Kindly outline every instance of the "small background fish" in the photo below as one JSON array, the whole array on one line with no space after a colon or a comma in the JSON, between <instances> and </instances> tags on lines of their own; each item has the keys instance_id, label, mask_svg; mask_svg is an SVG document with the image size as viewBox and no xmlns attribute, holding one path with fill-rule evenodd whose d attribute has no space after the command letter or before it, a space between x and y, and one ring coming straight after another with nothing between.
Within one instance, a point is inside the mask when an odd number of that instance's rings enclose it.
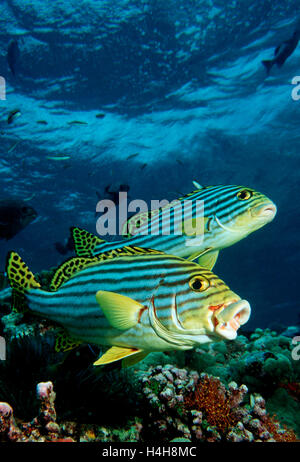
<instances>
[{"instance_id":1,"label":"small background fish","mask_svg":"<svg viewBox=\"0 0 300 462\"><path fill-rule=\"evenodd\" d=\"M13 75L16 76L17 65L20 53L20 52L17 40L13 39L9 42L7 54L7 61L10 69Z\"/></svg>"}]
</instances>

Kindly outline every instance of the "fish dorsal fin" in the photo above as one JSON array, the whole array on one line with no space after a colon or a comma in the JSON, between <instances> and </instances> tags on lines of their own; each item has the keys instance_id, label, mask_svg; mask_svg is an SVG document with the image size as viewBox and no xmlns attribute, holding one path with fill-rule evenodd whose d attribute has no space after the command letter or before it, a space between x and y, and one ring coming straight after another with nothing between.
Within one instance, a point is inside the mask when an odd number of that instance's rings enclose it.
<instances>
[{"instance_id":1,"label":"fish dorsal fin","mask_svg":"<svg viewBox=\"0 0 300 462\"><path fill-rule=\"evenodd\" d=\"M198 182L194 180L193 183L194 186L199 190L204 189L204 187L198 183Z\"/></svg>"},{"instance_id":2,"label":"fish dorsal fin","mask_svg":"<svg viewBox=\"0 0 300 462\"><path fill-rule=\"evenodd\" d=\"M92 364L95 366L100 366L108 364L130 357L134 355L141 354L142 350L131 348L113 346L102 355L97 361ZM125 367L129 367L126 364ZM134 364L134 362L131 363ZM130 362L129 365L131 365Z\"/></svg>"},{"instance_id":3,"label":"fish dorsal fin","mask_svg":"<svg viewBox=\"0 0 300 462\"><path fill-rule=\"evenodd\" d=\"M76 255L80 257L93 257L93 252L96 246L99 248L102 244L103 246L107 244L107 241L103 240L89 232L80 228L76 227L71 227L71 233L73 240Z\"/></svg>"},{"instance_id":4,"label":"fish dorsal fin","mask_svg":"<svg viewBox=\"0 0 300 462\"><path fill-rule=\"evenodd\" d=\"M10 252L8 255L6 265L6 271L12 290L12 311L23 312L27 310L27 304L25 294L31 289L39 289L41 286L36 280L34 275L16 252Z\"/></svg>"},{"instance_id":5,"label":"fish dorsal fin","mask_svg":"<svg viewBox=\"0 0 300 462\"><path fill-rule=\"evenodd\" d=\"M192 191L192 192L185 194L177 199L178 201L182 201L192 199L194 198L191 196L199 195L197 194L203 190L206 190L210 188L212 188L212 186L202 186L198 183L197 182L193 182L194 186L198 189Z\"/></svg>"},{"instance_id":6,"label":"fish dorsal fin","mask_svg":"<svg viewBox=\"0 0 300 462\"><path fill-rule=\"evenodd\" d=\"M82 257L73 257L69 259L60 265L55 272L52 278L50 285L50 291L57 291L61 286L63 284L67 281L73 276L83 269L91 265L93 265L99 262L99 259L96 255L95 257L86 258Z\"/></svg>"},{"instance_id":7,"label":"fish dorsal fin","mask_svg":"<svg viewBox=\"0 0 300 462\"><path fill-rule=\"evenodd\" d=\"M216 252L209 252L198 258L198 264L201 266L210 270L212 270L216 263L219 253L219 251L214 251Z\"/></svg>"},{"instance_id":8,"label":"fish dorsal fin","mask_svg":"<svg viewBox=\"0 0 300 462\"><path fill-rule=\"evenodd\" d=\"M67 260L58 267L53 276L50 285L50 291L57 291L63 284L80 271L103 261L120 257L125 256L145 255L152 254L163 254L163 252L153 249L141 248L133 246L125 246L120 248L114 249L101 253L95 255L91 257L73 257Z\"/></svg>"},{"instance_id":9,"label":"fish dorsal fin","mask_svg":"<svg viewBox=\"0 0 300 462\"><path fill-rule=\"evenodd\" d=\"M143 305L129 297L117 293L105 291L98 291L96 294L96 299L103 312L111 326L117 329L122 330L126 330L131 328L135 326L139 321L141 311L145 309Z\"/></svg>"}]
</instances>

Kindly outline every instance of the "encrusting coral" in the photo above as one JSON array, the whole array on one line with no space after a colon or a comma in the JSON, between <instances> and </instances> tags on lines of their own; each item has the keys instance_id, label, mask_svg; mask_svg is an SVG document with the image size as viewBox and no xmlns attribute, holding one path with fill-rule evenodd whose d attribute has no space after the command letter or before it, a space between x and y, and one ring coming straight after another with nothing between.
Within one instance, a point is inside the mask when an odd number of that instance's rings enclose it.
<instances>
[{"instance_id":1,"label":"encrusting coral","mask_svg":"<svg viewBox=\"0 0 300 462\"><path fill-rule=\"evenodd\" d=\"M242 402L249 391L245 385L238 386L233 382L226 388L218 378L184 369L179 369L171 365L153 367L141 379L144 394L149 410L148 422L144 422L144 431L155 434L163 441L168 441L172 438L184 437L192 441L246 441L250 442L267 441L296 441L297 437L292 430L281 427L277 421L266 412L265 401L260 395L250 395L250 402L247 404Z\"/></svg>"}]
</instances>

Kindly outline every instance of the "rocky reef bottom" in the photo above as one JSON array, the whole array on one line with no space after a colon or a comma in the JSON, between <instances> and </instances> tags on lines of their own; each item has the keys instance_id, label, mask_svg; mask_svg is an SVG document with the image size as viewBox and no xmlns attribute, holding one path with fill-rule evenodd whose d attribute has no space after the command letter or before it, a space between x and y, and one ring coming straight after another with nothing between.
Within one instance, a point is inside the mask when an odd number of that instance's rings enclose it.
<instances>
[{"instance_id":1,"label":"rocky reef bottom","mask_svg":"<svg viewBox=\"0 0 300 462\"><path fill-rule=\"evenodd\" d=\"M252 395L245 400L248 390L245 385L238 386L233 381L227 387L217 378L204 373L200 374L170 365L152 367L139 377L145 413L122 428L105 427L98 424L83 424L75 421L57 420L55 405L55 392L51 381L39 383L36 388L36 400L38 404L38 414L28 423L14 417L12 406L5 402L0 402L0 442L113 442L117 441L130 442L147 441L147 436L162 442L289 442L298 442L296 433L282 424L267 412L265 400L259 395Z\"/></svg>"},{"instance_id":2,"label":"rocky reef bottom","mask_svg":"<svg viewBox=\"0 0 300 462\"><path fill-rule=\"evenodd\" d=\"M28 313L11 313L9 307L10 291L5 287L0 294L0 337L5 343L5 356L0 359L0 442L140 442L155 441L165 443L173 441L210 442L292 442L300 440L300 355L295 342L297 327L279 331L268 329L257 329L253 332L244 332L234 341L222 341L205 345L187 352L153 353L138 364L127 369L122 369L116 364L96 368L91 366L99 354L99 349L87 344L67 354L55 353L54 344L58 328L47 321L35 317Z\"/></svg>"}]
</instances>

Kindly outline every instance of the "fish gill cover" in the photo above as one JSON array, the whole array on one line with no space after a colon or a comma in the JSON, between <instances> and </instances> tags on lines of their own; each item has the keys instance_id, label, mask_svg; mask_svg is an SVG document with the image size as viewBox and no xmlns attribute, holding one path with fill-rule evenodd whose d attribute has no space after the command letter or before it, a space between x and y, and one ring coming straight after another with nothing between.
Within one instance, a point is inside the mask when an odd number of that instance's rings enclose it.
<instances>
[{"instance_id":1,"label":"fish gill cover","mask_svg":"<svg viewBox=\"0 0 300 462\"><path fill-rule=\"evenodd\" d=\"M0 7L0 163L1 204L14 200L21 201L33 211L29 218L3 234L0 244L0 271L4 271L6 255L12 249L21 254L34 273L60 265L64 255L74 255L68 228L77 226L96 234L96 203L103 198L115 200L119 190L127 191L129 200L175 199L194 190L193 180L202 185L243 185L265 194L276 204L278 212L274 222L221 252L214 270L233 290L251 303L252 313L246 329L299 325L298 265L299 255L299 119L300 103L296 87L300 80L300 48L298 44L300 5L296 0L246 0L242 2L219 0L26 0L2 0ZM0 214L0 226L7 226L7 217Z\"/></svg>"}]
</instances>

